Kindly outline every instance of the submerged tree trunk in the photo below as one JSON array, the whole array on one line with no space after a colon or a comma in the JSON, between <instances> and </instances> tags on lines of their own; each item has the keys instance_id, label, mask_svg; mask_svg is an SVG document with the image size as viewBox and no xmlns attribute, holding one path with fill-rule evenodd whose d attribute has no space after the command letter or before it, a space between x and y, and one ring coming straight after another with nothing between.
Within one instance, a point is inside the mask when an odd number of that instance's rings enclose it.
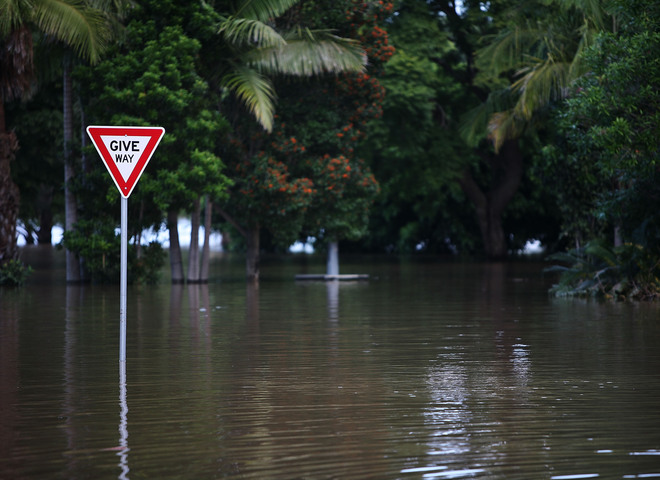
<instances>
[{"instance_id":1,"label":"submerged tree trunk","mask_svg":"<svg viewBox=\"0 0 660 480\"><path fill-rule=\"evenodd\" d=\"M167 225L169 233L170 247L171 282L175 284L185 283L185 279L183 273L183 266L180 242L178 232L178 215L176 211L169 211L167 218Z\"/></svg>"},{"instance_id":2,"label":"submerged tree trunk","mask_svg":"<svg viewBox=\"0 0 660 480\"><path fill-rule=\"evenodd\" d=\"M26 25L15 25L10 28L11 32L5 32L0 43L0 62L2 90L0 94L0 267L17 257L16 223L18 218L20 201L20 193L18 187L13 181L11 175L11 163L19 146L17 138L13 131L7 131L5 112L5 101L18 99L31 88L33 76L33 39L31 29ZM7 2L3 2L3 16L7 8Z\"/></svg>"},{"instance_id":3,"label":"submerged tree trunk","mask_svg":"<svg viewBox=\"0 0 660 480\"><path fill-rule=\"evenodd\" d=\"M16 224L18 215L20 200L19 190L17 186L11 178L10 163L14 158L15 153L18 148L18 142L14 132L6 132L4 103L0 99L0 267L17 256Z\"/></svg>"},{"instance_id":4,"label":"submerged tree trunk","mask_svg":"<svg viewBox=\"0 0 660 480\"><path fill-rule=\"evenodd\" d=\"M247 243L246 266L246 270L247 280L251 282L259 282L260 240L260 228L258 222L255 222L248 227L246 237Z\"/></svg>"},{"instance_id":5,"label":"submerged tree trunk","mask_svg":"<svg viewBox=\"0 0 660 480\"><path fill-rule=\"evenodd\" d=\"M63 63L63 125L64 133L63 144L64 166L65 210L65 231L72 231L77 223L77 203L75 195L70 187L70 183L75 176L75 172L71 149L73 134L73 119L72 80L71 75L72 65L71 52L66 52ZM79 282L81 279L80 262L76 254L67 249L65 254L66 258L66 282Z\"/></svg>"},{"instance_id":6,"label":"submerged tree trunk","mask_svg":"<svg viewBox=\"0 0 660 480\"><path fill-rule=\"evenodd\" d=\"M326 275L339 275L338 245L337 240L331 240L328 245L327 264Z\"/></svg>"},{"instance_id":7,"label":"submerged tree trunk","mask_svg":"<svg viewBox=\"0 0 660 480\"><path fill-rule=\"evenodd\" d=\"M39 220L39 228L37 235L38 244L52 244L52 239L53 215L52 208L53 186L40 185L38 196Z\"/></svg>"},{"instance_id":8,"label":"submerged tree trunk","mask_svg":"<svg viewBox=\"0 0 660 480\"><path fill-rule=\"evenodd\" d=\"M205 200L204 227L204 242L201 257L201 261L199 277L199 281L204 283L208 282L209 274L210 252L210 236L212 227L211 223L212 217L212 209L213 205L209 195L206 195Z\"/></svg>"},{"instance_id":9,"label":"submerged tree trunk","mask_svg":"<svg viewBox=\"0 0 660 480\"><path fill-rule=\"evenodd\" d=\"M517 140L507 140L492 160L493 172L493 183L487 193L483 192L470 174L466 172L459 182L467 197L471 200L475 207L476 218L480 229L486 255L490 259L499 259L507 256L508 248L502 222L502 215L506 207L515 194L522 178L523 168L523 159Z\"/></svg>"},{"instance_id":10,"label":"submerged tree trunk","mask_svg":"<svg viewBox=\"0 0 660 480\"><path fill-rule=\"evenodd\" d=\"M188 268L188 283L199 283L199 238L200 216L200 198L198 195L193 202L193 210L191 216L191 235L189 251Z\"/></svg>"},{"instance_id":11,"label":"submerged tree trunk","mask_svg":"<svg viewBox=\"0 0 660 480\"><path fill-rule=\"evenodd\" d=\"M253 223L246 229L245 229L220 207L218 211L230 224L234 226L237 230L246 240L247 245L246 262L246 272L247 280L251 282L258 282L259 280L260 243L260 227L258 222Z\"/></svg>"}]
</instances>

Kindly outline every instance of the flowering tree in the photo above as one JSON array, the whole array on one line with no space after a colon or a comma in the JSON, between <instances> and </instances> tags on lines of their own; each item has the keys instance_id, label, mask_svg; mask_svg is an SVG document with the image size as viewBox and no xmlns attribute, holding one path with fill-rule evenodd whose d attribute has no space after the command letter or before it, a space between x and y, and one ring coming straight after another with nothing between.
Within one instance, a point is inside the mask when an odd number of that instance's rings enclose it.
<instances>
[{"instance_id":1,"label":"flowering tree","mask_svg":"<svg viewBox=\"0 0 660 480\"><path fill-rule=\"evenodd\" d=\"M350 1L341 2L304 2L291 15L296 21L303 20L313 28L326 28L331 24L339 36L358 39L368 56L368 68L364 71L350 71L309 81L284 77L277 80L276 89L279 94L278 109L272 134L243 131L240 138L250 138L249 142L235 142L234 166L228 170L235 174L234 194L226 209L238 214L244 224L252 225L252 235L244 228L249 250L258 244L258 233L254 231L255 226L268 229L277 241L285 245L300 237L314 236L327 242L358 238L366 233L369 208L379 187L371 171L356 154L358 145L366 136L368 122L382 114L382 102L385 92L377 77L394 50L388 43L387 32L380 26L393 8L390 2ZM251 263L248 258L248 277L251 268L258 272L258 256ZM241 228L232 215L236 227Z\"/></svg>"},{"instance_id":2,"label":"flowering tree","mask_svg":"<svg viewBox=\"0 0 660 480\"><path fill-rule=\"evenodd\" d=\"M310 32L327 31L329 25L333 28L332 35L339 39L358 39L369 56L367 70L349 69L312 80L298 77L282 76L275 78L275 89L279 95L272 133L263 132L247 122L237 122L232 145L223 156L228 163L234 184L230 198L224 207L223 214L246 238L248 251L247 270L248 278L259 278L259 238L261 229L268 229L276 240L285 246L301 236L310 235L327 238L355 238L366 233L368 208L378 187L373 175L355 155L357 144L365 135L367 121L381 113L380 103L385 92L373 75L394 51L388 44L385 30L378 26L392 9L391 4L380 2L351 2L301 2L280 18L277 25L285 30L299 24L306 25Z\"/></svg>"}]
</instances>

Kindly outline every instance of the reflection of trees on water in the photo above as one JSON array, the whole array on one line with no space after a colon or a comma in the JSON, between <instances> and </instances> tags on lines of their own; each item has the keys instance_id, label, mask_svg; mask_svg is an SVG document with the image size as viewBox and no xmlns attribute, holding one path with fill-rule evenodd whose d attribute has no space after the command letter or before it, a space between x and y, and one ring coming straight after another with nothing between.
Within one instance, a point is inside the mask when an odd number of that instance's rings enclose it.
<instances>
[{"instance_id":1,"label":"reflection of trees on water","mask_svg":"<svg viewBox=\"0 0 660 480\"><path fill-rule=\"evenodd\" d=\"M12 452L18 437L18 430L16 425L20 423L18 407L18 387L20 374L19 369L19 312L17 291L2 291L0 301L2 308L2 313L0 317L0 405L2 409L2 418L0 422L0 452ZM7 465L5 473L13 478L17 478L13 470L12 464Z\"/></svg>"},{"instance_id":2,"label":"reflection of trees on water","mask_svg":"<svg viewBox=\"0 0 660 480\"><path fill-rule=\"evenodd\" d=\"M76 367L77 345L77 337L78 333L76 328L79 318L79 313L82 302L83 290L80 286L69 284L66 288L64 343L64 356L63 360L64 376L64 397L62 414L65 421L64 431L66 435L67 451L74 451L78 442L76 429L73 423L78 407L76 403L77 397ZM76 471L76 456L70 456L67 466L68 471L72 473Z\"/></svg>"},{"instance_id":3,"label":"reflection of trees on water","mask_svg":"<svg viewBox=\"0 0 660 480\"><path fill-rule=\"evenodd\" d=\"M208 351L211 345L211 329L209 284L172 284L170 292L169 319L170 345L178 351L181 346L180 342L189 337L184 332L189 333L194 345L202 347ZM187 293L187 313L183 311L185 296Z\"/></svg>"},{"instance_id":4,"label":"reflection of trees on water","mask_svg":"<svg viewBox=\"0 0 660 480\"><path fill-rule=\"evenodd\" d=\"M327 471L337 478L352 477L350 472L363 471L370 465L382 465L382 451L371 447L381 442L388 429L381 411L373 402L373 394L380 398L385 387L374 378L373 370L378 369L353 342L360 340L351 336L350 325L342 323L339 313L339 298L344 286L336 282L299 284L297 303L291 304L291 295L279 296L276 285L261 283L261 289L249 284L246 288L245 323L236 341L230 348L232 369L218 408L218 445L222 455L218 460L220 474L242 474L250 478L268 478L274 475L284 478L303 478L318 476L318 471Z\"/></svg>"},{"instance_id":5,"label":"reflection of trees on water","mask_svg":"<svg viewBox=\"0 0 660 480\"><path fill-rule=\"evenodd\" d=\"M429 464L445 466L452 465L469 473L479 473L479 464L471 465L470 458L479 458L483 467L483 459L491 456L495 458L507 454L507 442L518 433L516 422L511 420L517 413L525 410L529 398L532 369L528 346L523 340L519 322L525 320L511 295L511 280L506 264L493 264L484 267L477 287L480 294L467 296L472 303L460 309L461 317L445 319L458 333L444 341L441 352L426 369L426 385L430 401L424 411L424 422L433 429L427 440ZM483 437L491 439L490 443L483 443ZM443 470L443 474L449 475L451 471ZM472 312L467 317L465 311Z\"/></svg>"}]
</instances>

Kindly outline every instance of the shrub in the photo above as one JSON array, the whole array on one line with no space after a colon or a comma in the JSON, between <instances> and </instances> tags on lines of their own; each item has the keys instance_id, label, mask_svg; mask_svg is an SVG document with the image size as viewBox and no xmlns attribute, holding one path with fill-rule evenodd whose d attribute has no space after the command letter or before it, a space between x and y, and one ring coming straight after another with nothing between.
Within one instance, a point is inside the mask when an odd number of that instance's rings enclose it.
<instances>
[{"instance_id":1,"label":"shrub","mask_svg":"<svg viewBox=\"0 0 660 480\"><path fill-rule=\"evenodd\" d=\"M558 296L593 296L606 299L623 300L631 299L644 300L652 300L660 298L660 260L641 245L629 243L616 247L609 247L603 241L598 240L588 243L584 248L574 249L565 253L554 254L548 259L560 263L546 269L546 271L560 272L559 282L551 288L551 292Z\"/></svg>"},{"instance_id":2,"label":"shrub","mask_svg":"<svg viewBox=\"0 0 660 480\"><path fill-rule=\"evenodd\" d=\"M17 259L12 259L0 266L0 286L21 286L32 271L31 267L27 266Z\"/></svg>"}]
</instances>

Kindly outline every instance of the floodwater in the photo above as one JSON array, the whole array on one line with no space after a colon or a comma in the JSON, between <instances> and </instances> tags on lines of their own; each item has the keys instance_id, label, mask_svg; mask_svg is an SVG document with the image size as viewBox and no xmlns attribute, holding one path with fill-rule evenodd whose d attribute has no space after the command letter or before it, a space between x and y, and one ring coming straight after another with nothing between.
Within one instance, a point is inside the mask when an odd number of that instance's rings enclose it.
<instances>
[{"instance_id":1,"label":"floodwater","mask_svg":"<svg viewBox=\"0 0 660 480\"><path fill-rule=\"evenodd\" d=\"M543 276L541 263L468 264L381 258L351 259L342 265L342 272L370 274L368 282L295 282L294 274L323 272L324 260L300 256L263 263L260 287L247 286L242 277L242 262L219 256L214 262L209 286L128 286L127 361L119 363L119 286L65 286L59 252L26 251L36 271L24 289L0 290L0 479L7 479L402 479L605 479L660 478L660 313L656 304L603 304L593 301L550 298L546 291L552 280Z\"/></svg>"}]
</instances>

